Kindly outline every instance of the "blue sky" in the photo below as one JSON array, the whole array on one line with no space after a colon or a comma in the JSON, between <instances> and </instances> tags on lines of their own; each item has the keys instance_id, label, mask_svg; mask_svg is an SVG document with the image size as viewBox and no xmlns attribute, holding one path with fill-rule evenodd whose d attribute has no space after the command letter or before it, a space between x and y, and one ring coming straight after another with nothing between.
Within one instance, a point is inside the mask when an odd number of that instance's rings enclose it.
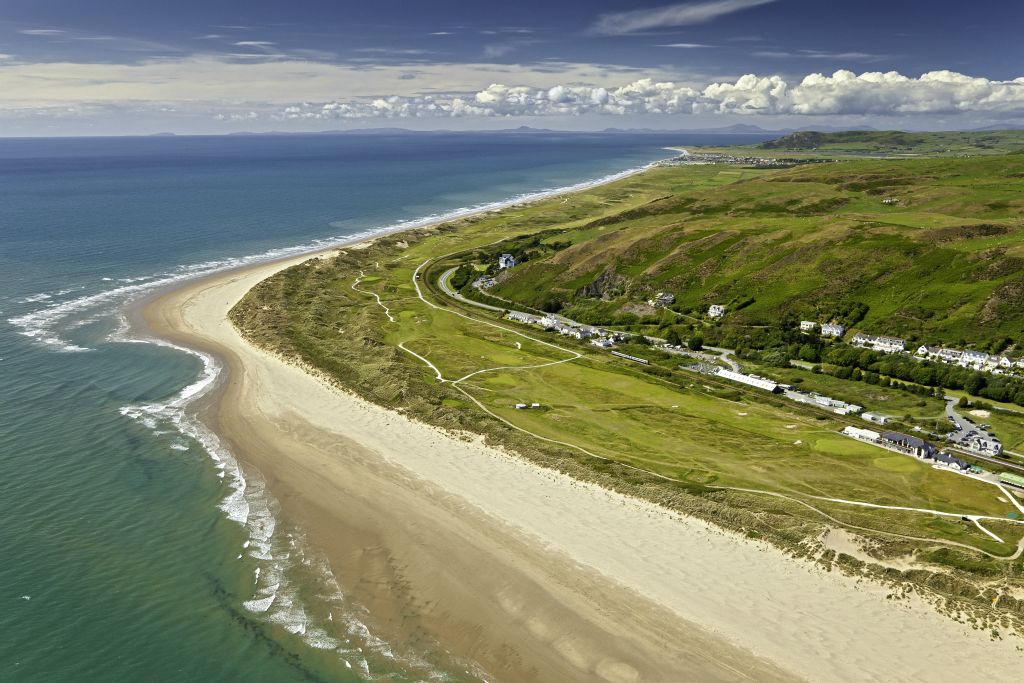
<instances>
[{"instance_id":1,"label":"blue sky","mask_svg":"<svg viewBox=\"0 0 1024 683\"><path fill-rule=\"evenodd\" d=\"M247 0L157 2L146 0L5 0L0 6L0 135L341 129L388 125L412 128L498 128L519 125L572 129L636 126L679 129L743 123L768 127L867 125L910 128L964 128L1024 122L1024 49L1018 32L1024 23L1024 3L1008 0L942 1L698 0L683 3L595 0L588 2L520 0L516 2Z\"/></svg>"}]
</instances>

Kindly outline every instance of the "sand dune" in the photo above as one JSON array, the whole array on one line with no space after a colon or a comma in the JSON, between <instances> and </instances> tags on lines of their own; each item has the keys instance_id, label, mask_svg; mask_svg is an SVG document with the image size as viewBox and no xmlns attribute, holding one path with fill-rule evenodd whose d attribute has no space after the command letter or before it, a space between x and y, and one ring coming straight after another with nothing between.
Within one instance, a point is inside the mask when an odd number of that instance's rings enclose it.
<instances>
[{"instance_id":1,"label":"sand dune","mask_svg":"<svg viewBox=\"0 0 1024 683\"><path fill-rule=\"evenodd\" d=\"M886 587L855 580L785 556L774 548L538 467L474 440L460 440L339 391L245 342L226 320L226 312L250 287L295 259L217 275L168 293L148 305L145 316L155 331L179 343L215 352L226 362L229 379L204 418L245 461L259 468L289 519L304 527L329 560L344 589L370 609L372 625L387 637L411 643L437 642L461 658L475 660L497 680L717 681L732 680L897 681L944 680L1019 680L1022 657L1013 641L1000 641L937 614L922 599L888 600Z\"/></svg>"}]
</instances>

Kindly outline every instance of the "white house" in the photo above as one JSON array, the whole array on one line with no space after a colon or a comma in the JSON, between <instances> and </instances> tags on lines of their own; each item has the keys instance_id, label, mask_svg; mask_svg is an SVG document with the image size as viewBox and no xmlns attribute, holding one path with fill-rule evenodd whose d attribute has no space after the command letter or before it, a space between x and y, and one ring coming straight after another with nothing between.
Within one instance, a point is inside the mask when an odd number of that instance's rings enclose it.
<instances>
[{"instance_id":1,"label":"white house","mask_svg":"<svg viewBox=\"0 0 1024 683\"><path fill-rule=\"evenodd\" d=\"M942 348L936 353L937 358L943 362L950 363L958 363L962 358L963 352L956 349Z\"/></svg>"},{"instance_id":2,"label":"white house","mask_svg":"<svg viewBox=\"0 0 1024 683\"><path fill-rule=\"evenodd\" d=\"M653 298L648 301L649 305L657 307L664 307L674 304L676 299L675 295L669 292L658 292Z\"/></svg>"},{"instance_id":3,"label":"white house","mask_svg":"<svg viewBox=\"0 0 1024 683\"><path fill-rule=\"evenodd\" d=\"M887 416L871 412L865 412L861 414L862 419L876 424L885 425L892 419Z\"/></svg>"},{"instance_id":4,"label":"white house","mask_svg":"<svg viewBox=\"0 0 1024 683\"><path fill-rule=\"evenodd\" d=\"M504 269L511 268L517 265L517 262L513 255L505 253L499 256L498 263L499 268Z\"/></svg>"},{"instance_id":5,"label":"white house","mask_svg":"<svg viewBox=\"0 0 1024 683\"><path fill-rule=\"evenodd\" d=\"M865 441L871 443L875 443L880 439L881 435L877 432L852 426L846 426L842 431L843 434L859 440Z\"/></svg>"},{"instance_id":6,"label":"white house","mask_svg":"<svg viewBox=\"0 0 1024 683\"><path fill-rule=\"evenodd\" d=\"M843 325L831 323L825 323L821 325L821 334L824 336L841 337L845 334L845 329Z\"/></svg>"},{"instance_id":7,"label":"white house","mask_svg":"<svg viewBox=\"0 0 1024 683\"><path fill-rule=\"evenodd\" d=\"M809 332L813 331L818 327L818 323L814 321L800 321L800 330L803 332Z\"/></svg>"},{"instance_id":8,"label":"white house","mask_svg":"<svg viewBox=\"0 0 1024 683\"><path fill-rule=\"evenodd\" d=\"M601 348L612 348L614 345L614 341L611 339L606 337L597 338L591 339L591 344Z\"/></svg>"},{"instance_id":9,"label":"white house","mask_svg":"<svg viewBox=\"0 0 1024 683\"><path fill-rule=\"evenodd\" d=\"M960 360L960 364L964 366L979 369L989 361L989 354L982 352L968 349L963 351Z\"/></svg>"},{"instance_id":10,"label":"white house","mask_svg":"<svg viewBox=\"0 0 1024 683\"><path fill-rule=\"evenodd\" d=\"M723 316L726 312L727 308L725 305L720 305L717 304L709 306L708 315L713 318L719 318Z\"/></svg>"},{"instance_id":11,"label":"white house","mask_svg":"<svg viewBox=\"0 0 1024 683\"><path fill-rule=\"evenodd\" d=\"M851 339L851 344L858 346L864 346L868 345L873 344L875 339L872 335L868 335L864 333L859 332Z\"/></svg>"},{"instance_id":12,"label":"white house","mask_svg":"<svg viewBox=\"0 0 1024 683\"><path fill-rule=\"evenodd\" d=\"M901 352L905 349L906 343L904 339L881 336L875 339L874 345L876 349L888 353Z\"/></svg>"}]
</instances>

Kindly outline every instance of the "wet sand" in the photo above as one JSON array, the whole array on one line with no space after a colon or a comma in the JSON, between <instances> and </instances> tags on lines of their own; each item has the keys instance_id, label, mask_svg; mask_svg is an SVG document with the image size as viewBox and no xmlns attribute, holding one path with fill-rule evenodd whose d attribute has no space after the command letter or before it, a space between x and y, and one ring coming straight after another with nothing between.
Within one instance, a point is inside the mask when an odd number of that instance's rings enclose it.
<instances>
[{"instance_id":1,"label":"wet sand","mask_svg":"<svg viewBox=\"0 0 1024 683\"><path fill-rule=\"evenodd\" d=\"M225 365L223 384L202 417L242 461L259 469L287 519L305 529L309 541L327 558L344 591L369 609L368 624L385 639L432 649L438 644L461 659L475 661L497 681L581 681L970 680L983 670L987 680L1017 680L1023 657L1014 646L940 616L921 599L887 600L885 587L855 580L788 557L774 548L538 467L473 439L458 439L354 397L247 343L227 321L227 310L256 283L302 257L232 271L187 284L148 303L143 314L155 333L176 343L214 353Z\"/></svg>"}]
</instances>

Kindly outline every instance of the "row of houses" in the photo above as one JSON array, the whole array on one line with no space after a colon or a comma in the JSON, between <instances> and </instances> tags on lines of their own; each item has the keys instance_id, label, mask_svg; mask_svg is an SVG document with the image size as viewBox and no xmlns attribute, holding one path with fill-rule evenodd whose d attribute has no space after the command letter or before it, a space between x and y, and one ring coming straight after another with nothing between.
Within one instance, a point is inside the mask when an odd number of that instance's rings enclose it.
<instances>
[{"instance_id":1,"label":"row of houses","mask_svg":"<svg viewBox=\"0 0 1024 683\"><path fill-rule=\"evenodd\" d=\"M841 338L845 333L845 326L838 324L829 322L820 324L820 335ZM800 330L803 332L813 332L819 328L819 323L815 321L800 321Z\"/></svg>"},{"instance_id":2,"label":"row of houses","mask_svg":"<svg viewBox=\"0 0 1024 683\"><path fill-rule=\"evenodd\" d=\"M862 333L857 333L851 340L852 345L886 353L899 353L904 351L906 347L905 339L885 336L875 336Z\"/></svg>"},{"instance_id":3,"label":"row of houses","mask_svg":"<svg viewBox=\"0 0 1024 683\"><path fill-rule=\"evenodd\" d=\"M970 464L965 461L950 454L940 451L937 447L918 437L897 432L889 431L878 432L871 430L847 425L842 431L844 435L894 451L926 460L930 460L964 472L970 468Z\"/></svg>"},{"instance_id":4,"label":"row of houses","mask_svg":"<svg viewBox=\"0 0 1024 683\"><path fill-rule=\"evenodd\" d=\"M981 371L986 371L1001 374L1019 369L1024 371L1024 356L1014 360L1004 355L989 354L981 351L922 345L917 349L916 354L919 358L950 364Z\"/></svg>"},{"instance_id":5,"label":"row of houses","mask_svg":"<svg viewBox=\"0 0 1024 683\"><path fill-rule=\"evenodd\" d=\"M555 331L563 335L579 340L591 339L591 343L602 348L609 348L622 339L624 335L594 327L570 323L551 314L541 316L519 311L510 311L507 315L507 319L524 324L540 326L546 330Z\"/></svg>"}]
</instances>

